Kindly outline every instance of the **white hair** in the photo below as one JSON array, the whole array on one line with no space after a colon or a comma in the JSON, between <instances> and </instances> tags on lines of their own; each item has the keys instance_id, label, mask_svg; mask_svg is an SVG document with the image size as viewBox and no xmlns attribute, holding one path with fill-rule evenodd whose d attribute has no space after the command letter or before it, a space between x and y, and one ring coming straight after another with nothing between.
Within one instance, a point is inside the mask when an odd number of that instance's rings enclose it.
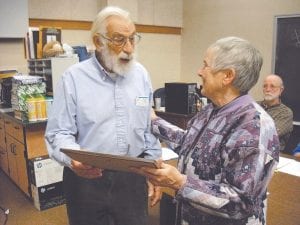
<instances>
[{"instance_id":1,"label":"white hair","mask_svg":"<svg viewBox=\"0 0 300 225\"><path fill-rule=\"evenodd\" d=\"M98 33L106 34L106 22L109 17L113 16L117 16L129 21L130 22L132 22L129 12L122 9L118 7L114 6L108 6L104 8L97 14L97 15L93 23L91 30L91 35L92 37Z\"/></svg>"}]
</instances>

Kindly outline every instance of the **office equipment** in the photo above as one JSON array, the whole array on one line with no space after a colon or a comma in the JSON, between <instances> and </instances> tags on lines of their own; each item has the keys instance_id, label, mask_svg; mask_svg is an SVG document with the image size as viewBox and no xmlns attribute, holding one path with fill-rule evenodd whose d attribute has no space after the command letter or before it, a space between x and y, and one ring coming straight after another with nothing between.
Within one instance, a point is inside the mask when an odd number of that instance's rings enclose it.
<instances>
[{"instance_id":1,"label":"office equipment","mask_svg":"<svg viewBox=\"0 0 300 225\"><path fill-rule=\"evenodd\" d=\"M12 78L3 78L5 79L1 79L0 83L1 85L1 91L0 98L1 104L5 107L11 108L11 96L12 82Z\"/></svg>"},{"instance_id":2,"label":"office equipment","mask_svg":"<svg viewBox=\"0 0 300 225\"><path fill-rule=\"evenodd\" d=\"M35 207L40 211L55 207L60 205L65 204L66 200L63 194L63 183L61 182L55 182L57 183L53 183L39 187L38 187L33 184L29 185L31 186L32 199Z\"/></svg>"},{"instance_id":3,"label":"office equipment","mask_svg":"<svg viewBox=\"0 0 300 225\"><path fill-rule=\"evenodd\" d=\"M77 54L79 58L79 61L83 61L91 57L90 56L90 55L87 50L86 46L72 46L72 47L74 50L75 54Z\"/></svg>"},{"instance_id":4,"label":"office equipment","mask_svg":"<svg viewBox=\"0 0 300 225\"><path fill-rule=\"evenodd\" d=\"M41 76L44 78L46 85L46 92L47 96L53 96L54 90L55 92L56 85L60 77L67 68L74 64L78 62L78 57L51 57L53 58L38 59L34 59L28 60L28 67L29 73L30 75Z\"/></svg>"},{"instance_id":5,"label":"office equipment","mask_svg":"<svg viewBox=\"0 0 300 225\"><path fill-rule=\"evenodd\" d=\"M140 167L145 166L155 168L159 168L159 163L155 160L141 158L125 156L105 154L101 153L90 152L85 150L75 150L69 149L63 148L65 149L61 149L61 151L73 159L89 165L95 166L95 167L103 169L115 170L120 171L131 172L130 167Z\"/></svg>"},{"instance_id":6,"label":"office equipment","mask_svg":"<svg viewBox=\"0 0 300 225\"><path fill-rule=\"evenodd\" d=\"M165 83L165 102L166 112L169 112L183 114L191 114L196 113L196 99L195 99L197 83L180 83L176 82L174 83Z\"/></svg>"}]
</instances>

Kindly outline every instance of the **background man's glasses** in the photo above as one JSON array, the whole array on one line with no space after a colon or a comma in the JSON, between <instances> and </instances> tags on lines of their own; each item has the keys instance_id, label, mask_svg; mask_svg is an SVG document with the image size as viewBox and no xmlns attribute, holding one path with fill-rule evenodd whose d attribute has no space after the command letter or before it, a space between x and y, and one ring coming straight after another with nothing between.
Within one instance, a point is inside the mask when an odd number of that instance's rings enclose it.
<instances>
[{"instance_id":1,"label":"background man's glasses","mask_svg":"<svg viewBox=\"0 0 300 225\"><path fill-rule=\"evenodd\" d=\"M138 44L141 39L141 36L139 34L135 33L134 35L127 37L126 37L122 35L116 35L111 38L105 36L101 34L100 34L102 38L109 41L114 45L119 47L123 47L127 42L128 40L132 46Z\"/></svg>"},{"instance_id":2,"label":"background man's glasses","mask_svg":"<svg viewBox=\"0 0 300 225\"><path fill-rule=\"evenodd\" d=\"M264 84L263 89L269 89L273 91L278 89L282 86L276 86L272 85L268 86L269 85L265 85Z\"/></svg>"}]
</instances>

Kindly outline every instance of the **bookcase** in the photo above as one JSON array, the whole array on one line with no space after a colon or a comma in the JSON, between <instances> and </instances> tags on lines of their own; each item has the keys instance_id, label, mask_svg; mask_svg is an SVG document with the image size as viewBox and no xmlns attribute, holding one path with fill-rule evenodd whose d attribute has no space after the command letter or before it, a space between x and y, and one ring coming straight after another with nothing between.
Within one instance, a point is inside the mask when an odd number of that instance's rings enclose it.
<instances>
[{"instance_id":1,"label":"bookcase","mask_svg":"<svg viewBox=\"0 0 300 225\"><path fill-rule=\"evenodd\" d=\"M28 71L29 75L34 75L43 77L46 83L46 92L47 96L53 96L54 91L56 87L57 82L59 78L68 67L78 62L79 61L78 57L55 57L51 58L37 59L32 59L28 60Z\"/></svg>"}]
</instances>

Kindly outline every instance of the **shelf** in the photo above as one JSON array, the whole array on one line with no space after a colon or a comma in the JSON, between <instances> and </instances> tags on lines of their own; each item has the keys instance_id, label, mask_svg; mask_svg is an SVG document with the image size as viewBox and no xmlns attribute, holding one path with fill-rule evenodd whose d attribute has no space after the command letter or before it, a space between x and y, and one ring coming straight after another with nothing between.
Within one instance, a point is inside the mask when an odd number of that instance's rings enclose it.
<instances>
[{"instance_id":1,"label":"shelf","mask_svg":"<svg viewBox=\"0 0 300 225\"><path fill-rule=\"evenodd\" d=\"M55 86L59 78L68 67L78 62L78 57L73 58L69 58L53 57L52 58L38 59L32 59L28 60L28 64L29 74L35 76L42 76L44 80L46 83L46 91L48 96L53 96L53 89L55 89Z\"/></svg>"}]
</instances>

